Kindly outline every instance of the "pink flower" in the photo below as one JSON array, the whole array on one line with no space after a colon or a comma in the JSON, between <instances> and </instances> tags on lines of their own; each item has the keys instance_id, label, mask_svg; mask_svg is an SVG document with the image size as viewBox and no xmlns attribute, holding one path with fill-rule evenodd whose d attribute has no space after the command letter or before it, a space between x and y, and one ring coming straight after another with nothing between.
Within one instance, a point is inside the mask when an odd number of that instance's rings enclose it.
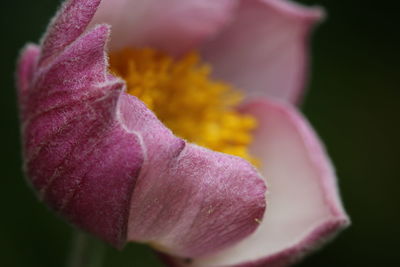
<instances>
[{"instance_id":1,"label":"pink flower","mask_svg":"<svg viewBox=\"0 0 400 267\"><path fill-rule=\"evenodd\" d=\"M130 241L149 243L163 252L167 264L179 266L282 266L290 264L321 244L347 225L349 221L338 196L335 174L323 147L311 127L292 104L299 100L304 85L307 63L306 40L312 25L322 17L322 10L306 8L284 0L68 0L62 7L50 25L40 45L27 45L21 54L18 70L19 101L22 126L25 171L38 196L52 208L73 223L118 247ZM110 51L130 47L150 47L177 57L196 49L214 69L214 76L243 90L246 102L240 108L240 113L252 115L259 122L249 151L260 161L258 169L244 159L198 146L175 136L138 98L127 93L124 81L109 73L106 48L111 31ZM265 194L267 181L269 194Z\"/></svg>"}]
</instances>

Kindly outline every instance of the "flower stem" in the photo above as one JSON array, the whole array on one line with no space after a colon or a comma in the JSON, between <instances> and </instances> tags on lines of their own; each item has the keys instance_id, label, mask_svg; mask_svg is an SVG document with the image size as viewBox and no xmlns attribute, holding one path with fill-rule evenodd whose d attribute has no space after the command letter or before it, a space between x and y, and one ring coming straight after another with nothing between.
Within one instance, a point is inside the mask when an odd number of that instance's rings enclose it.
<instances>
[{"instance_id":1,"label":"flower stem","mask_svg":"<svg viewBox=\"0 0 400 267\"><path fill-rule=\"evenodd\" d=\"M102 267L105 256L105 246L103 242L97 240L82 232L76 229L74 235L71 245L70 254L67 263L66 267Z\"/></svg>"}]
</instances>

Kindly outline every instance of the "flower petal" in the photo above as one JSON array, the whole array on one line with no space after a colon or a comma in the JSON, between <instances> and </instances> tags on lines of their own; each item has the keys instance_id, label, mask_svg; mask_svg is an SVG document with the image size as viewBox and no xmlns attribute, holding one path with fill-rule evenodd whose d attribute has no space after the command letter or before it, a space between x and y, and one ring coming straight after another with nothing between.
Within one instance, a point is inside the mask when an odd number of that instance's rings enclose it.
<instances>
[{"instance_id":1,"label":"flower petal","mask_svg":"<svg viewBox=\"0 0 400 267\"><path fill-rule=\"evenodd\" d=\"M37 61L38 58L40 54L40 49L37 45L31 44L27 44L22 50L18 64L17 77L19 77L18 83L18 87L20 91L25 91L28 89L33 77L33 75Z\"/></svg>"},{"instance_id":2,"label":"flower petal","mask_svg":"<svg viewBox=\"0 0 400 267\"><path fill-rule=\"evenodd\" d=\"M62 6L50 24L41 44L42 51L40 60L39 61L39 66L45 65L49 61L56 56L67 46L78 38L83 32L93 17L101 0L67 0Z\"/></svg>"},{"instance_id":3,"label":"flower petal","mask_svg":"<svg viewBox=\"0 0 400 267\"><path fill-rule=\"evenodd\" d=\"M245 112L252 114L258 119L260 126L255 134L255 141L252 150L255 155L262 160L261 172L268 178L269 192L267 198L269 208L265 218L255 233L234 246L209 257L194 259L190 265L185 264L175 259L170 265L185 266L287 266L302 257L308 252L318 247L340 230L349 224L349 220L343 209L338 196L334 172L321 144L307 122L293 108L282 104L264 101L250 103L244 108Z\"/></svg>"},{"instance_id":4,"label":"flower petal","mask_svg":"<svg viewBox=\"0 0 400 267\"><path fill-rule=\"evenodd\" d=\"M44 66L37 68L24 94L25 101L19 103L23 112L22 124L25 170L33 186L37 191L39 196L55 210L77 225L117 246L124 244L126 237L130 197L143 160L141 145L137 136L127 133L120 124L115 123L114 116L118 99L124 85L116 80L107 80L105 75L107 67L104 48L109 32L108 27L103 25L95 28L74 41ZM20 82L24 79L24 72L20 72Z\"/></svg>"},{"instance_id":5,"label":"flower petal","mask_svg":"<svg viewBox=\"0 0 400 267\"><path fill-rule=\"evenodd\" d=\"M267 96L295 103L301 95L302 91L305 87L306 76L308 64L308 57L307 53L308 45L307 39L311 28L323 15L322 10L318 8L306 8L285 0L242 0L234 21L213 40L204 47L203 52L205 59L212 63L215 77L230 82L239 88L246 91L245 94L249 97Z\"/></svg>"},{"instance_id":6,"label":"flower petal","mask_svg":"<svg viewBox=\"0 0 400 267\"><path fill-rule=\"evenodd\" d=\"M257 220L262 218L265 207L265 185L258 173L251 165L241 158L211 151L191 144L187 144L181 139L174 137L139 100L126 94L121 109L121 120L131 131L139 133L146 150L147 160L143 166L132 197L128 235L129 240L149 243L158 249L176 255L187 257L194 257L215 251L238 241L253 232L258 226Z\"/></svg>"},{"instance_id":7,"label":"flower petal","mask_svg":"<svg viewBox=\"0 0 400 267\"><path fill-rule=\"evenodd\" d=\"M111 49L115 50L124 48L128 46L150 46L153 48L161 49L173 54L180 54L192 49L205 39L209 38L213 35L230 19L237 2L236 0L125 0L103 0L92 24L99 23L107 23L112 25L112 32Z\"/></svg>"},{"instance_id":8,"label":"flower petal","mask_svg":"<svg viewBox=\"0 0 400 267\"><path fill-rule=\"evenodd\" d=\"M125 83L107 72L108 65L105 47L109 34L109 25L99 25L84 33L88 17L96 8L95 1L82 1L82 6L71 0L65 4L48 31L39 54L24 52L20 61L18 83L24 92L24 101L21 101L24 165L29 180L41 199L48 203L50 207L75 224L118 247L123 246L127 240L134 241L150 242L173 254L181 256L196 256L206 254L234 243L253 232L258 227L254 220L262 217L265 209L265 184L256 170L245 160L194 146L173 135L142 102L124 92ZM76 26L77 30L70 34L61 32ZM41 60L37 67L33 62L37 55Z\"/></svg>"}]
</instances>

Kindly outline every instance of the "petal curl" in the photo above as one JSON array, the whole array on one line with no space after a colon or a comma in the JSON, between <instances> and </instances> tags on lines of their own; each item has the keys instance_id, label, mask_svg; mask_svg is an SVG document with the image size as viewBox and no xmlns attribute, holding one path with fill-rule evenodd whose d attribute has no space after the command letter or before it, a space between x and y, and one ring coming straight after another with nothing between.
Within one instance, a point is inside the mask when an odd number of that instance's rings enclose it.
<instances>
[{"instance_id":1,"label":"petal curl","mask_svg":"<svg viewBox=\"0 0 400 267\"><path fill-rule=\"evenodd\" d=\"M243 111L251 114L257 117L260 125L255 134L255 141L251 151L262 160L261 172L268 178L269 192L267 198L269 208L265 218L256 232L236 245L209 257L199 258L188 264L178 260L169 258L169 264L174 266L287 266L298 260L309 252L320 246L349 224L349 220L341 204L338 194L335 175L331 165L317 137L307 122L291 107L283 104L266 101L258 101L245 106Z\"/></svg>"},{"instance_id":2,"label":"petal curl","mask_svg":"<svg viewBox=\"0 0 400 267\"><path fill-rule=\"evenodd\" d=\"M132 197L128 236L129 240L149 243L159 249L175 255L187 257L194 257L210 253L234 243L253 232L258 226L257 220L262 218L265 207L265 185L258 173L251 165L241 158L215 152L190 144L172 135L139 100L129 95L125 95L120 111L121 120L131 131L140 133L146 151L147 159L143 166Z\"/></svg>"},{"instance_id":3,"label":"petal curl","mask_svg":"<svg viewBox=\"0 0 400 267\"><path fill-rule=\"evenodd\" d=\"M124 48L128 46L148 46L164 50L172 54L181 54L196 47L200 43L214 35L232 18L232 14L237 2L236 0L125 0L103 0L95 17L92 24L101 23L107 23L112 25L113 33L111 43L111 50Z\"/></svg>"},{"instance_id":4,"label":"petal curl","mask_svg":"<svg viewBox=\"0 0 400 267\"><path fill-rule=\"evenodd\" d=\"M263 96L274 98L294 103L298 101L305 87L308 63L308 36L313 25L324 16L320 8L306 8L285 0L242 0L234 21L203 48L205 59L212 63L215 77L228 81L244 91L249 98Z\"/></svg>"}]
</instances>

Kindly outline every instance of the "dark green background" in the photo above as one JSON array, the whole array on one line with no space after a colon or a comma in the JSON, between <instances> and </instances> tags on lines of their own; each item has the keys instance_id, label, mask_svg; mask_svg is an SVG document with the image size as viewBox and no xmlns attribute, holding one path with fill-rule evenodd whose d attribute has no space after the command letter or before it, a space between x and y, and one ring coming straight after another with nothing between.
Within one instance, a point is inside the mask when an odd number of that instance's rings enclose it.
<instances>
[{"instance_id":1,"label":"dark green background","mask_svg":"<svg viewBox=\"0 0 400 267\"><path fill-rule=\"evenodd\" d=\"M353 221L353 225L328 246L303 262L300 266L400 266L399 254L400 246L400 211L399 140L400 52L399 7L394 1L342 0L321 0L317 1L302 1L308 4L318 4L326 7L329 17L318 29L313 39L313 74L309 93L303 106L303 110L323 139L337 168L344 203ZM51 213L38 201L25 183L21 170L19 135L13 74L19 49L28 41L37 41L60 2L56 0L14 0L1 2L1 70L0 74L1 96L1 139L0 248L0 266L27 266L32 267L63 266L71 238L71 228ZM157 266L157 261L146 247L130 244L122 253L107 247L106 266Z\"/></svg>"}]
</instances>

